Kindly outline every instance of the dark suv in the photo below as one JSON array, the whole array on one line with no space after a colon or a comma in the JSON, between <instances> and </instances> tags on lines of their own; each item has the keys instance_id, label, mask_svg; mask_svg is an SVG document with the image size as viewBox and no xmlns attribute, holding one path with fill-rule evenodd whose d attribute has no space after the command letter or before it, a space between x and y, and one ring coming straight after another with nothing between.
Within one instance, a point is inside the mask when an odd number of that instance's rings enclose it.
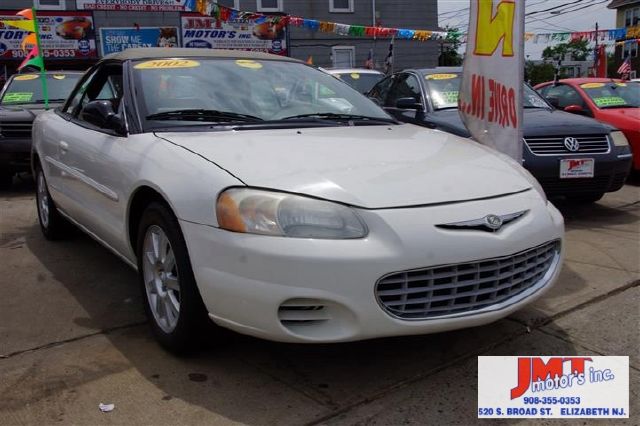
<instances>
[{"instance_id":1,"label":"dark suv","mask_svg":"<svg viewBox=\"0 0 640 426\"><path fill-rule=\"evenodd\" d=\"M10 77L0 92L0 187L8 187L16 173L30 170L31 134L32 123L37 114L44 111L45 106L44 102L42 78L40 74L30 74L17 74ZM47 72L45 75L50 108L56 107L62 104L83 74L79 72Z\"/></svg>"},{"instance_id":2,"label":"dark suv","mask_svg":"<svg viewBox=\"0 0 640 426\"><path fill-rule=\"evenodd\" d=\"M578 201L595 202L607 192L616 191L622 187L629 173L632 159L631 151L624 135L615 128L592 119L556 110L531 88L524 85L524 135L523 164L538 180L549 197L561 196ZM457 105L461 71L444 71L437 69L421 69L398 72L379 82L369 93L369 97L381 105L398 120L441 130L464 137L471 136L459 116Z\"/></svg>"}]
</instances>

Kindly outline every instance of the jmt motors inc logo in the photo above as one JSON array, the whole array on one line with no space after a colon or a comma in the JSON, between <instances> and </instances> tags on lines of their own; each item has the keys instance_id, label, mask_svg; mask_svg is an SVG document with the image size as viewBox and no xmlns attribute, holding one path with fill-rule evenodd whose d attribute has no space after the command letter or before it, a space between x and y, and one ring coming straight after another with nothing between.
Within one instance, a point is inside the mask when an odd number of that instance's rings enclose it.
<instances>
[{"instance_id":1,"label":"jmt motors inc logo","mask_svg":"<svg viewBox=\"0 0 640 426\"><path fill-rule=\"evenodd\" d=\"M478 361L478 418L629 418L629 358L625 356L495 356L479 356Z\"/></svg>"}]
</instances>

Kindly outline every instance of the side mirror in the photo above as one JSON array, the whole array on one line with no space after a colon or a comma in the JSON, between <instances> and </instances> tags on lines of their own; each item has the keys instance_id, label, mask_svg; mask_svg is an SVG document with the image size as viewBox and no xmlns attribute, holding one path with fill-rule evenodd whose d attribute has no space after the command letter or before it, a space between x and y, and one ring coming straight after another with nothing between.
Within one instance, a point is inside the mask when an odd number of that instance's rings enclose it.
<instances>
[{"instance_id":1,"label":"side mirror","mask_svg":"<svg viewBox=\"0 0 640 426\"><path fill-rule=\"evenodd\" d=\"M412 97L405 97L403 98L398 98L396 101L396 108L401 109L410 109L421 110L424 106L414 98Z\"/></svg>"},{"instance_id":2,"label":"side mirror","mask_svg":"<svg viewBox=\"0 0 640 426\"><path fill-rule=\"evenodd\" d=\"M566 112L572 113L583 114L585 113L584 109L579 105L572 104L565 107L564 110Z\"/></svg>"},{"instance_id":3,"label":"side mirror","mask_svg":"<svg viewBox=\"0 0 640 426\"><path fill-rule=\"evenodd\" d=\"M554 108L558 109L559 107L559 98L555 97L547 97L546 99Z\"/></svg>"},{"instance_id":4,"label":"side mirror","mask_svg":"<svg viewBox=\"0 0 640 426\"><path fill-rule=\"evenodd\" d=\"M125 127L124 122L121 117L117 115L113 108L112 102L108 100L96 100L88 103L83 109L79 118L100 128L112 130L119 134L125 134Z\"/></svg>"}]
</instances>

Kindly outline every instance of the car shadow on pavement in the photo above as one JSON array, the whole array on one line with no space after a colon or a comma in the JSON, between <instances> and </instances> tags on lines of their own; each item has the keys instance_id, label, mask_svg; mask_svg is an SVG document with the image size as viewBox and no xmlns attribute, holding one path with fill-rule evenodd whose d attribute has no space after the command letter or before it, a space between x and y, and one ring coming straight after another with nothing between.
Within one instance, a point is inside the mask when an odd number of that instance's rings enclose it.
<instances>
[{"instance_id":1,"label":"car shadow on pavement","mask_svg":"<svg viewBox=\"0 0 640 426\"><path fill-rule=\"evenodd\" d=\"M135 273L108 251L80 232L73 235L70 241L52 242L44 240L35 224L24 232L28 247L56 281L62 284L86 314L72 320L81 332L88 334L103 330L111 346L101 356L74 361L83 364L72 368L88 371L92 374L72 374L63 378L66 388L72 388L134 368L145 386L152 386L160 404L178 399L234 421L250 424L307 422L335 411L377 399L392 391L452 369L482 353L501 352L500 348L509 345L508 355L556 354L571 355L580 353L567 339L554 338L555 347L548 348L539 343L539 332L529 333L524 323L509 318L481 327L431 335L379 339L352 343L312 345L273 343L225 331L205 337L207 342L201 350L186 357L178 358L166 352L155 343L147 326L143 325L142 304ZM456 391L469 393L460 397L472 401L477 399L475 377L470 377L466 386ZM61 377L51 377L56 383L45 383L30 392L47 394L56 389ZM434 405L451 396L445 393L432 394ZM120 395L127 399L140 397L133 393ZM300 410L304 404L310 404L314 409ZM103 355L116 348L116 355ZM556 330L555 335L561 335L563 330Z\"/></svg>"}]
</instances>

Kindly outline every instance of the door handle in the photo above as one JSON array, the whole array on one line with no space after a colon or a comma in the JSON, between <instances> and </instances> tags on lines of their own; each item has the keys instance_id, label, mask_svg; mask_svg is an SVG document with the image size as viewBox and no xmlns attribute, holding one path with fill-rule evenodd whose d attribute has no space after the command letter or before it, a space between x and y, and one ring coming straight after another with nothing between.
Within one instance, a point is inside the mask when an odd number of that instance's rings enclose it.
<instances>
[{"instance_id":1,"label":"door handle","mask_svg":"<svg viewBox=\"0 0 640 426\"><path fill-rule=\"evenodd\" d=\"M67 142L63 141L61 141L60 140L59 145L60 150L63 154L67 152L69 146Z\"/></svg>"}]
</instances>

